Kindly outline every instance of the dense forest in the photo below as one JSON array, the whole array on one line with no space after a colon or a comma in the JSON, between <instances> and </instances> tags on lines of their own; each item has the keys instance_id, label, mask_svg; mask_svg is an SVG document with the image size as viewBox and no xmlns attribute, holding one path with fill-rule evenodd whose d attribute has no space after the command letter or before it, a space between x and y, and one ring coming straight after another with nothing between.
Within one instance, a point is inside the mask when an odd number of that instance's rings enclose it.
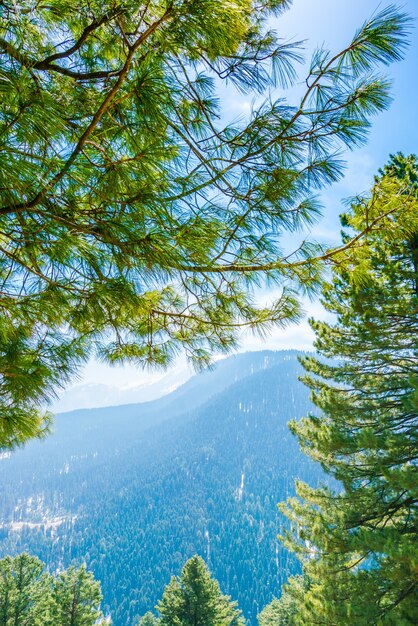
<instances>
[{"instance_id":1,"label":"dense forest","mask_svg":"<svg viewBox=\"0 0 418 626\"><path fill-rule=\"evenodd\" d=\"M102 584L105 610L110 612L115 626L134 624L134 618L153 608L172 574L177 574L188 558L197 552L204 558L225 591L237 600L245 616L254 624L258 613L280 590L281 583L298 570L297 560L282 547L277 537L284 520L277 510L277 503L294 493L294 478L300 477L316 485L321 471L303 456L287 427L288 420L305 416L311 408L307 391L297 379L302 370L295 351L248 353L222 361L214 371L196 377L169 397L148 404L65 414L56 417L56 433L43 442L36 442L0 461L0 481L10 487L1 493L1 555L28 550L55 568L84 560ZM183 412L187 404L194 408L187 413ZM147 422L147 410L154 420Z\"/></svg>"}]
</instances>

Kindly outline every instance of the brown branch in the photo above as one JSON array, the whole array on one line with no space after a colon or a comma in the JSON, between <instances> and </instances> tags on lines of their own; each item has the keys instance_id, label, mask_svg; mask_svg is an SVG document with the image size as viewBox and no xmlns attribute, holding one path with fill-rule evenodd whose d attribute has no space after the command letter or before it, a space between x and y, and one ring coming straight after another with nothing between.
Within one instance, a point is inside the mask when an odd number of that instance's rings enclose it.
<instances>
[{"instance_id":1,"label":"brown branch","mask_svg":"<svg viewBox=\"0 0 418 626\"><path fill-rule=\"evenodd\" d=\"M244 265L238 264L207 266L182 266L177 268L179 270L206 273L249 272L268 271L272 271L276 269L291 269L306 266L316 262L321 262L326 261L351 248L358 241L371 231L381 221L399 209L396 207L390 210L374 219L369 225L354 237L346 244L338 248L334 248L329 250L323 254L309 259L283 264L283 259L274 262L263 264Z\"/></svg>"},{"instance_id":2,"label":"brown branch","mask_svg":"<svg viewBox=\"0 0 418 626\"><path fill-rule=\"evenodd\" d=\"M28 57L15 48L11 43L0 37L0 47L8 54L29 70L37 69L35 70L54 71L79 81L103 79L118 75L122 72L123 68L116 70L107 70L88 72L78 72L43 60L38 62Z\"/></svg>"},{"instance_id":3,"label":"brown branch","mask_svg":"<svg viewBox=\"0 0 418 626\"><path fill-rule=\"evenodd\" d=\"M119 77L112 89L111 89L94 115L92 120L79 139L73 151L62 168L36 195L32 200L14 205L0 208L0 215L11 213L21 210L26 210L34 207L42 201L45 196L67 173L82 150L86 142L94 130L109 107L114 97L122 85L130 69L134 57L137 50L142 43L158 29L160 25L169 19L171 12L167 10L162 17L148 27L140 36L131 47L123 67L119 73Z\"/></svg>"},{"instance_id":4,"label":"brown branch","mask_svg":"<svg viewBox=\"0 0 418 626\"><path fill-rule=\"evenodd\" d=\"M50 64L56 60L68 57L79 49L87 39L91 33L102 25L109 22L116 17L122 14L123 11L120 7L106 14L101 18L92 22L84 29L81 35L74 45L62 52L51 55L47 57L43 60L36 63L36 69L49 69Z\"/></svg>"},{"instance_id":5,"label":"brown branch","mask_svg":"<svg viewBox=\"0 0 418 626\"><path fill-rule=\"evenodd\" d=\"M8 54L22 65L30 70L36 70L53 71L77 80L82 81L104 79L116 76L122 71L122 68L118 70L106 70L87 72L80 72L55 64L54 61L68 57L79 49L87 39L91 33L105 23L109 22L123 12L120 8L103 16L100 20L96 20L86 27L81 35L74 45L62 52L51 55L42 60L37 61L20 52L12 43L0 37L0 47Z\"/></svg>"}]
</instances>

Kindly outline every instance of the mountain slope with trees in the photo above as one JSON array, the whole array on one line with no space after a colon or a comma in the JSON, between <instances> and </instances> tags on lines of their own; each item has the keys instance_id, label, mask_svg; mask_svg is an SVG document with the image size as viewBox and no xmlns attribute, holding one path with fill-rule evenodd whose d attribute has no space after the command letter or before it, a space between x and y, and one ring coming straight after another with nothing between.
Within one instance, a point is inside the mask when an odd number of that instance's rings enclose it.
<instances>
[{"instance_id":1,"label":"mountain slope with trees","mask_svg":"<svg viewBox=\"0 0 418 626\"><path fill-rule=\"evenodd\" d=\"M205 559L223 590L237 600L245 616L253 625L259 611L276 595L289 575L299 571L297 561L276 540L283 522L276 504L292 492L295 476L317 485L321 471L305 458L287 427L288 420L302 417L312 410L307 390L296 378L303 372L294 351L240 354L219 364L219 371L202 376L202 383L215 394L190 412L176 411L177 401L181 404L189 397L191 407L201 393L199 376L174 393L171 405L166 398L147 405L149 422L141 424L141 405L120 408L121 419L119 424L118 408L68 414L57 417L57 434L42 442L32 442L26 449L0 461L0 479L9 488L0 495L3 514L0 549L3 554L27 550L54 567L85 559L102 585L105 609L110 611L116 626L131 625L135 619L153 608L173 574L178 574L187 559L198 553ZM152 421L152 411L159 407L161 420ZM135 410L137 414L137 434L133 433Z\"/></svg>"}]
</instances>

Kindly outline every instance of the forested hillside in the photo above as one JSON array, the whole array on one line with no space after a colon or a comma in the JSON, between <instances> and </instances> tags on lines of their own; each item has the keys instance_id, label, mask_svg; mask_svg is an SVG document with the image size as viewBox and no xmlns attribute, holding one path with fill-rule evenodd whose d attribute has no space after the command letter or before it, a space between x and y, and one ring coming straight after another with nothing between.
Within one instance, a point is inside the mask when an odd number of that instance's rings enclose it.
<instances>
[{"instance_id":1,"label":"forested hillside","mask_svg":"<svg viewBox=\"0 0 418 626\"><path fill-rule=\"evenodd\" d=\"M105 610L111 613L115 626L132 626L138 616L153 608L172 574L178 574L185 561L196 552L204 557L224 590L238 600L245 616L254 625L257 612L277 594L289 574L298 571L295 557L288 554L276 538L283 520L278 512L277 503L293 492L295 476L316 484L321 471L303 456L287 427L288 420L304 416L311 409L307 389L297 380L301 370L295 351L251 353L225 360L213 371L195 377L171 395L151 403L64 414L56 418L56 433L44 442L34 442L0 461L0 481L9 487L1 493L1 556L26 550L44 560L52 569L85 559L102 585Z\"/></svg>"}]
</instances>

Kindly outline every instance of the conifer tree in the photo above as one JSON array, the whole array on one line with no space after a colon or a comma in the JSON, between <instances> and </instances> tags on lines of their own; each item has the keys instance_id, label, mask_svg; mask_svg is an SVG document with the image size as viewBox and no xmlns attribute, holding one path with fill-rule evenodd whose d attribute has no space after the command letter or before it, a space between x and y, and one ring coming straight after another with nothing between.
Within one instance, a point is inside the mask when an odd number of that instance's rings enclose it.
<instances>
[{"instance_id":1,"label":"conifer tree","mask_svg":"<svg viewBox=\"0 0 418 626\"><path fill-rule=\"evenodd\" d=\"M38 626L49 623L49 607L51 595L51 577L46 573L44 564L38 559L25 553L13 558L8 556L0 560L0 626Z\"/></svg>"},{"instance_id":2,"label":"conifer tree","mask_svg":"<svg viewBox=\"0 0 418 626\"><path fill-rule=\"evenodd\" d=\"M92 573L87 571L84 565L79 568L71 567L60 574L55 578L53 587L51 612L52 616L51 624L63 626L93 626L106 623L102 612L100 608L100 604L102 597L99 583L95 581Z\"/></svg>"},{"instance_id":3,"label":"conifer tree","mask_svg":"<svg viewBox=\"0 0 418 626\"><path fill-rule=\"evenodd\" d=\"M158 626L159 622L158 618L151 612L147 612L139 621L138 626Z\"/></svg>"},{"instance_id":4,"label":"conifer tree","mask_svg":"<svg viewBox=\"0 0 418 626\"><path fill-rule=\"evenodd\" d=\"M111 363L126 360L165 366L182 347L197 366L205 364L213 350L229 351L243 325L261 331L300 318L298 291L317 287L321 266L333 253L302 238L293 255L282 251L282 236L310 224L319 213L315 190L340 178L343 164L336 154L341 147L352 147L364 141L373 114L387 107L389 82L375 73L376 67L402 58L409 20L390 6L366 22L344 49L334 54L322 49L314 54L301 99L294 103L272 97L271 88L291 84L296 78L295 64L301 56L300 44L285 42L267 28L265 20L287 8L289 0L89 0L51 0L43 2L5 0L0 11L0 93L0 446L11 447L46 431L49 417L38 410L92 353ZM253 111L249 120L223 125L216 87L223 80L248 94L265 94L265 103ZM259 308L254 301L254 287L267 280L280 286L281 294L269 307Z\"/></svg>"},{"instance_id":5,"label":"conifer tree","mask_svg":"<svg viewBox=\"0 0 418 626\"><path fill-rule=\"evenodd\" d=\"M179 578L173 577L164 592L162 599L156 607L160 614L159 626L245 626L236 602L231 601L230 597L222 594L217 581L211 578L210 573L203 560L197 556L193 556L185 565Z\"/></svg>"},{"instance_id":6,"label":"conifer tree","mask_svg":"<svg viewBox=\"0 0 418 626\"><path fill-rule=\"evenodd\" d=\"M320 357L307 357L302 360L308 373L304 380L312 390L313 401L321 411L321 416L310 416L292 426L304 450L324 468L337 482L317 490L298 483L298 499L292 499L286 511L298 533L288 540L302 559L311 584L305 595L298 599L298 624L406 626L417 623L417 528L418 481L416 469L418 460L418 165L416 157L396 155L379 175L369 198L356 200L344 222L358 232L373 221L376 211L385 210L384 230L367 235L361 246L351 249L333 269L331 282L323 289L323 305L337 317L335 323L311 322L316 334L315 345Z\"/></svg>"},{"instance_id":7,"label":"conifer tree","mask_svg":"<svg viewBox=\"0 0 418 626\"><path fill-rule=\"evenodd\" d=\"M100 607L101 596L100 585L84 566L78 568L72 567L53 577L46 570L45 564L37 558L24 553L15 557L8 556L0 560L0 626L110 626L111 622L103 617Z\"/></svg>"},{"instance_id":8,"label":"conifer tree","mask_svg":"<svg viewBox=\"0 0 418 626\"><path fill-rule=\"evenodd\" d=\"M262 610L258 617L259 626L300 626L298 619L298 608L297 599L301 600L308 588L307 579L302 576L295 576L290 578L289 582L283 587L280 599L274 598L271 603Z\"/></svg>"}]
</instances>

